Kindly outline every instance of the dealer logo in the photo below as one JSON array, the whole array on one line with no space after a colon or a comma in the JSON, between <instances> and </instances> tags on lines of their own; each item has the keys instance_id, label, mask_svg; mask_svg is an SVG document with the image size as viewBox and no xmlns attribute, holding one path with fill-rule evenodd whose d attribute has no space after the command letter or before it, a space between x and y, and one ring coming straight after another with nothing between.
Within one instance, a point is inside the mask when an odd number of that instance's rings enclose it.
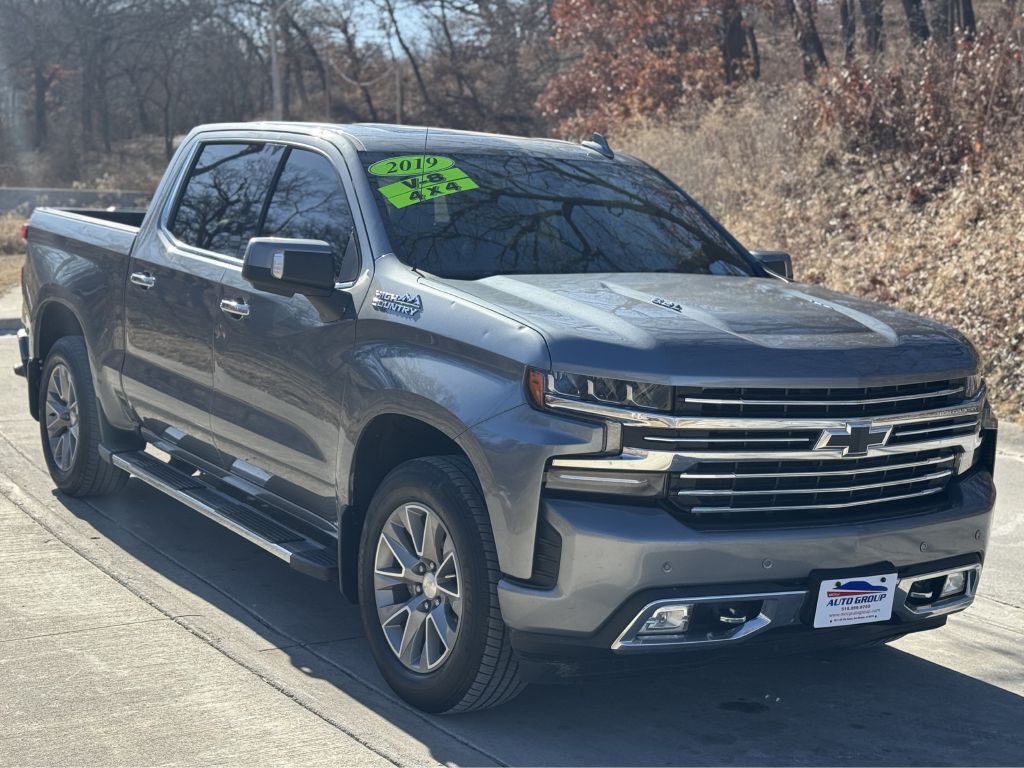
<instances>
[{"instance_id":1,"label":"dealer logo","mask_svg":"<svg viewBox=\"0 0 1024 768\"><path fill-rule=\"evenodd\" d=\"M831 598L850 597L859 597L878 594L883 595L888 592L888 587L880 585L873 585L868 582L859 580L855 580L844 583L837 581L834 588L827 591L827 597Z\"/></svg>"}]
</instances>

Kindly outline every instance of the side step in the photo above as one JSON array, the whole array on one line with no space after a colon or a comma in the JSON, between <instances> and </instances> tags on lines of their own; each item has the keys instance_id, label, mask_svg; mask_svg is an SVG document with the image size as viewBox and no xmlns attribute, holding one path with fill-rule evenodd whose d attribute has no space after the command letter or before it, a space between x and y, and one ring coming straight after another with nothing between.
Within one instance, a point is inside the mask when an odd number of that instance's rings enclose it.
<instances>
[{"instance_id":1,"label":"side step","mask_svg":"<svg viewBox=\"0 0 1024 768\"><path fill-rule=\"evenodd\" d=\"M325 581L337 578L337 547L316 541L257 510L212 488L198 477L188 475L173 468L166 463L142 451L110 453L110 460L114 465L283 560L300 572Z\"/></svg>"}]
</instances>

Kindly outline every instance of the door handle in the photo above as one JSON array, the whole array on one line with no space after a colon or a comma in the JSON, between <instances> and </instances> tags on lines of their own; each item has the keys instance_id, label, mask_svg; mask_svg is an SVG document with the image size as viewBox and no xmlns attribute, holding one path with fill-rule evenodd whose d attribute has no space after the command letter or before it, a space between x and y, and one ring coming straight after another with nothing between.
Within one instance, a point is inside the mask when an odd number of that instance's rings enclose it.
<instances>
[{"instance_id":1,"label":"door handle","mask_svg":"<svg viewBox=\"0 0 1024 768\"><path fill-rule=\"evenodd\" d=\"M130 275L130 282L147 290L155 285L156 279L155 277L147 272L135 272Z\"/></svg>"},{"instance_id":2,"label":"door handle","mask_svg":"<svg viewBox=\"0 0 1024 768\"><path fill-rule=\"evenodd\" d=\"M248 304L242 300L221 299L220 304L220 309L226 313L238 319L248 317L250 313L250 308Z\"/></svg>"}]
</instances>

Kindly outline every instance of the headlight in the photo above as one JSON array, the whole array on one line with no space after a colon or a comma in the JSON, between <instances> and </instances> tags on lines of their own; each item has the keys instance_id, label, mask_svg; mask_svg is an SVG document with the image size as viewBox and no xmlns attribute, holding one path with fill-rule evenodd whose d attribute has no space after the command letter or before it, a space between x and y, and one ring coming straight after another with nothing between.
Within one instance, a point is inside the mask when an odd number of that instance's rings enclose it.
<instances>
[{"instance_id":1,"label":"headlight","mask_svg":"<svg viewBox=\"0 0 1024 768\"><path fill-rule=\"evenodd\" d=\"M585 404L591 403L600 406L666 412L672 411L672 386L561 372L547 372L529 368L527 380L530 397L538 407L551 407L554 402L571 410L572 402L581 403L580 410L586 410Z\"/></svg>"}]
</instances>

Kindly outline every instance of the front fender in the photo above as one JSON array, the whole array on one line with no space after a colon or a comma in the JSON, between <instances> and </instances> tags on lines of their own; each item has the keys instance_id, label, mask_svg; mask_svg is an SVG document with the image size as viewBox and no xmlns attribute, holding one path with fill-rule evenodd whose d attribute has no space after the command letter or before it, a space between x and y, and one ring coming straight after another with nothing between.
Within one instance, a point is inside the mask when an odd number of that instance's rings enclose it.
<instances>
[{"instance_id":1,"label":"front fender","mask_svg":"<svg viewBox=\"0 0 1024 768\"><path fill-rule=\"evenodd\" d=\"M382 415L402 415L429 425L456 443L468 457L480 482L496 542L501 571L523 580L531 577L541 484L547 459L555 455L603 451L606 430L600 425L540 412L526 404L524 375L527 366L520 360L531 350L520 348L533 343L533 356L544 366L543 350L533 332L518 326L502 330L503 339L494 328L468 322L459 329L468 334L489 334L489 347L433 332L426 327L372 316L360 320L359 342L348 361L338 460L338 502L343 510L354 502L353 468L360 440L370 422Z\"/></svg>"},{"instance_id":2,"label":"front fender","mask_svg":"<svg viewBox=\"0 0 1024 768\"><path fill-rule=\"evenodd\" d=\"M540 509L540 498L547 462L554 456L585 453L597 453L605 450L606 430L601 424L564 418L539 411L524 403L476 425L459 436L457 440L476 470L487 506L501 571L515 578L528 579L532 576L535 539Z\"/></svg>"}]
</instances>

